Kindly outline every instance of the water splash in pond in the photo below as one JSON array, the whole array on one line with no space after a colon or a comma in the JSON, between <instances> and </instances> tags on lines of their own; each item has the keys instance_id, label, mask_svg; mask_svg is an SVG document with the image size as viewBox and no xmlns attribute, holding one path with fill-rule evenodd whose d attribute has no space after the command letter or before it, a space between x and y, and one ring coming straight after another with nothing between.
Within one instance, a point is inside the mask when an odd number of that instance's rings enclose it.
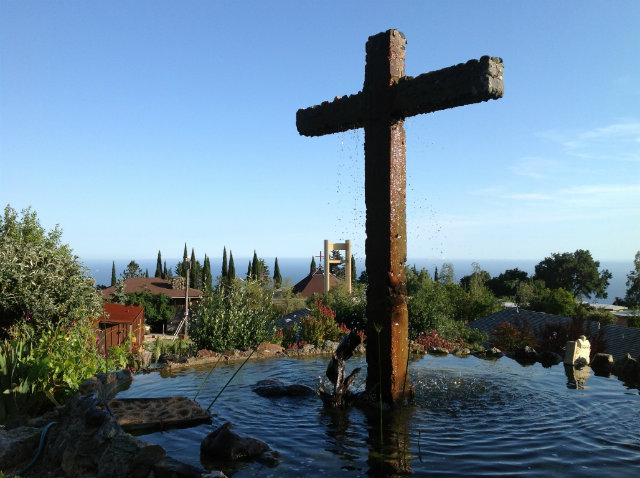
<instances>
[{"instance_id":1,"label":"water splash in pond","mask_svg":"<svg viewBox=\"0 0 640 478\"><path fill-rule=\"evenodd\" d=\"M544 369L538 364L526 368L507 358L496 361L427 356L410 364L412 381L416 387L416 404L385 415L381 444L379 414L368 415L357 409L342 411L324 409L319 398L263 398L252 392L251 387L260 380L269 378L316 387L323 381L328 358L294 359L248 362L213 407L213 424L141 436L142 440L161 444L173 458L198 465L200 441L212 430L226 421L232 421L234 430L264 441L282 454L279 467L271 468L255 463L236 464L232 467L217 465L229 476L239 477L300 476L391 476L412 474L418 476L525 476L601 477L640 476L640 433L636 422L640 412L640 395L614 378L590 376L583 390L569 389L563 366ZM153 374L136 376L131 388L117 397L156 397L180 394L193 399L209 368L194 368L161 375ZM235 364L216 369L198 399L205 408L239 365ZM361 377L354 387L363 386L366 367L364 358L354 357L347 364L347 368L364 367Z\"/></svg>"}]
</instances>

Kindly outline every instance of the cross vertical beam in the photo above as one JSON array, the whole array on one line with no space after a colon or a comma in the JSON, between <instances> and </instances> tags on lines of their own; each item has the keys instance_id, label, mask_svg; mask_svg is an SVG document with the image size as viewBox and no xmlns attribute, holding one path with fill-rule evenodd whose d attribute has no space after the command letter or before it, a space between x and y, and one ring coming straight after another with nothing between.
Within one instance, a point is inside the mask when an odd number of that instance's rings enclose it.
<instances>
[{"instance_id":1,"label":"cross vertical beam","mask_svg":"<svg viewBox=\"0 0 640 478\"><path fill-rule=\"evenodd\" d=\"M409 393L407 364L408 354L408 313L406 301L406 281L403 270L406 259L406 211L405 134L403 120L390 121L392 102L390 86L398 83L405 75L404 66L406 38L399 32L392 30L370 37L367 43L364 94L377 100L370 101L369 120L365 125L365 152L366 254L366 268L369 281L367 289L367 338L367 390L373 389L379 384L383 402L388 403L400 401Z\"/></svg>"},{"instance_id":2,"label":"cross vertical beam","mask_svg":"<svg viewBox=\"0 0 640 478\"><path fill-rule=\"evenodd\" d=\"M365 82L362 92L298 111L296 115L296 126L301 135L316 136L365 127L365 145L366 267L369 283L367 290L367 390L379 387L381 398L388 404L398 403L411 395L407 366L409 349L406 281L403 270L406 259L406 183L405 160L406 145L403 124L407 117L503 97L503 66L501 58L486 57L420 75L415 78L405 76L404 65L406 38L398 30L389 30L370 37L366 46Z\"/></svg>"}]
</instances>

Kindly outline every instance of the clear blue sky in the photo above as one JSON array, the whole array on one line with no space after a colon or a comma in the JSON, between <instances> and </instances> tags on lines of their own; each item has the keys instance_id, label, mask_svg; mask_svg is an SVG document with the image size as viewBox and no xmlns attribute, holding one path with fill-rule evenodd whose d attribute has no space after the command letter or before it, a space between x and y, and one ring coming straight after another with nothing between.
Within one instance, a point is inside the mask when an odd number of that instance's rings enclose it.
<instances>
[{"instance_id":1,"label":"clear blue sky","mask_svg":"<svg viewBox=\"0 0 640 478\"><path fill-rule=\"evenodd\" d=\"M224 245L238 257L249 257L256 248L260 256L307 257L318 253L325 238L336 242L351 238L357 255L364 256L363 130L311 139L297 135L295 110L362 89L366 40L370 35L395 27L407 36L406 73L413 76L487 54L505 59L505 97L499 100L407 119L408 256L445 259L542 259L551 253L590 249L595 259L631 261L640 244L640 2L390 1L27 1L1 0L0 7L0 203L19 210L31 205L47 229L59 223L73 251L83 259L153 258L160 249L165 257L180 257L185 241L198 255L220 256Z\"/></svg>"}]
</instances>

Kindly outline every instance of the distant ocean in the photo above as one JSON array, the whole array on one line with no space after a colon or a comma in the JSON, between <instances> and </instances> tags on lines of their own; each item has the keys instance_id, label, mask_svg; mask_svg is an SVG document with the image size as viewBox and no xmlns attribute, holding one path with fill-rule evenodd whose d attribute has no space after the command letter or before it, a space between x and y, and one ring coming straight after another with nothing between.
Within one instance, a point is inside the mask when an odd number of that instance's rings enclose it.
<instances>
[{"instance_id":1,"label":"distant ocean","mask_svg":"<svg viewBox=\"0 0 640 478\"><path fill-rule=\"evenodd\" d=\"M607 290L608 299L598 299L598 303L611 304L618 297L624 297L626 290L626 276L633 268L633 261L601 261L601 269L608 269L613 275ZM306 258L278 258L279 266L283 279L293 285L306 276L309 272L311 257ZM444 261L453 264L456 281L472 272L472 261L467 259L462 260L454 259L450 260L426 259L409 259L406 265L411 266L415 265L418 269L425 268L433 275L435 267L441 268ZM481 268L494 277L508 269L517 268L533 275L538 260L483 260L478 262ZM89 260L83 262L98 285L110 285L111 278L112 260ZM244 277L251 258L233 258L238 277ZM150 276L154 276L157 259L135 259L143 271L148 270ZM211 265L214 278L220 275L222 262L222 258L211 258ZM115 260L116 276L120 277L130 260ZM265 257L264 259L272 277L275 258ZM358 276L364 269L364 259L356 259L356 272ZM176 264L181 260L166 258L167 267L174 271Z\"/></svg>"}]
</instances>

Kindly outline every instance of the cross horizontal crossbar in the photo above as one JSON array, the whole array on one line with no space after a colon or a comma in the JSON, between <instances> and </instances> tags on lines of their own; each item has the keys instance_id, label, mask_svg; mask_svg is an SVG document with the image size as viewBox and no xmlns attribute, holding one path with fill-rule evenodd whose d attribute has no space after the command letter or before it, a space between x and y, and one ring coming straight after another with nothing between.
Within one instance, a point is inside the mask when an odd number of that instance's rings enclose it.
<instances>
[{"instance_id":1,"label":"cross horizontal crossbar","mask_svg":"<svg viewBox=\"0 0 640 478\"><path fill-rule=\"evenodd\" d=\"M503 63L501 58L484 56L477 60L473 60L453 66L414 77L402 77L399 82L386 88L391 94L389 120L395 121L412 116L485 101L502 97L504 92L503 79ZM371 104L367 96L377 94L373 91L362 91L353 95L338 97L332 102L324 102L320 105L298 110L296 114L296 125L299 133L306 136L319 136L362 127L373 118L366 106Z\"/></svg>"}]
</instances>

